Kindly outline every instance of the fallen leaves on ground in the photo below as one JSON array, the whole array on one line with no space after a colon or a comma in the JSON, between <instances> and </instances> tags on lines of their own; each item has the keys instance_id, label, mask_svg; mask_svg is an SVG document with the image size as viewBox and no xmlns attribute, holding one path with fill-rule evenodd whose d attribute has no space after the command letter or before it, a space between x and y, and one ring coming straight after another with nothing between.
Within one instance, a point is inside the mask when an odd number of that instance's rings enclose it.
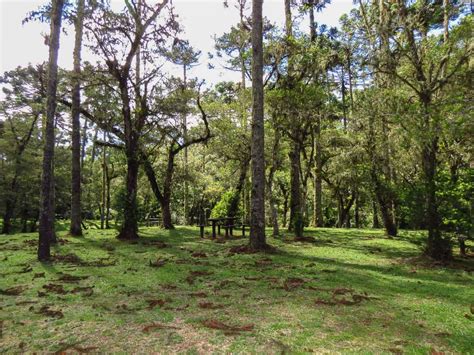
<instances>
[{"instance_id":1,"label":"fallen leaves on ground","mask_svg":"<svg viewBox=\"0 0 474 355\"><path fill-rule=\"evenodd\" d=\"M199 308L206 309L220 309L225 307L223 305L215 304L211 302L201 302L198 304Z\"/></svg>"},{"instance_id":2,"label":"fallen leaves on ground","mask_svg":"<svg viewBox=\"0 0 474 355\"><path fill-rule=\"evenodd\" d=\"M75 283L88 278L90 276L79 276L67 274L62 274L58 279L57 281L61 282L70 283Z\"/></svg>"},{"instance_id":3,"label":"fallen leaves on ground","mask_svg":"<svg viewBox=\"0 0 474 355\"><path fill-rule=\"evenodd\" d=\"M41 314L46 316L49 317L56 318L60 319L64 317L64 315L61 310L53 310L49 308L51 307L47 305L43 305L39 310L37 313L37 314Z\"/></svg>"},{"instance_id":4,"label":"fallen leaves on ground","mask_svg":"<svg viewBox=\"0 0 474 355\"><path fill-rule=\"evenodd\" d=\"M291 291L295 289L300 287L305 284L305 280L298 278L291 277L286 279L283 285L283 288L287 291Z\"/></svg>"},{"instance_id":5,"label":"fallen leaves on ground","mask_svg":"<svg viewBox=\"0 0 474 355\"><path fill-rule=\"evenodd\" d=\"M147 333L153 330L160 329L180 329L180 328L175 326L163 324L161 323L154 323L147 325L141 330L145 333Z\"/></svg>"},{"instance_id":6,"label":"fallen leaves on ground","mask_svg":"<svg viewBox=\"0 0 474 355\"><path fill-rule=\"evenodd\" d=\"M150 300L146 300L146 301L148 304L148 309L150 309L150 310L158 306L161 308L166 302L164 300L160 299L154 299Z\"/></svg>"},{"instance_id":7,"label":"fallen leaves on ground","mask_svg":"<svg viewBox=\"0 0 474 355\"><path fill-rule=\"evenodd\" d=\"M205 327L213 329L222 330L224 331L224 334L229 334L238 333L244 331L252 331L254 328L254 324L249 324L241 326L233 326L229 325L217 320L213 319L210 319L202 321L202 323Z\"/></svg>"},{"instance_id":8,"label":"fallen leaves on ground","mask_svg":"<svg viewBox=\"0 0 474 355\"><path fill-rule=\"evenodd\" d=\"M24 292L26 289L26 287L24 286L15 286L5 289L0 289L0 294L10 296L17 296Z\"/></svg>"}]
</instances>

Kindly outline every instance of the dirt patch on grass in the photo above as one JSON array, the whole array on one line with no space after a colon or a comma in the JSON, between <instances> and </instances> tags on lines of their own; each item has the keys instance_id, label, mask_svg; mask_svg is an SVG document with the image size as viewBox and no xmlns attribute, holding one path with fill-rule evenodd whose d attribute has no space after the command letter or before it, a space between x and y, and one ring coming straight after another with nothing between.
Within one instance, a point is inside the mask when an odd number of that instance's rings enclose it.
<instances>
[{"instance_id":1,"label":"dirt patch on grass","mask_svg":"<svg viewBox=\"0 0 474 355\"><path fill-rule=\"evenodd\" d=\"M154 323L147 325L144 328L143 326L142 332L147 333L159 329L180 329L180 328L175 326L163 324L161 323Z\"/></svg>"},{"instance_id":2,"label":"dirt patch on grass","mask_svg":"<svg viewBox=\"0 0 474 355\"><path fill-rule=\"evenodd\" d=\"M237 334L241 332L247 331L251 331L255 328L254 324L249 324L241 326L235 326L226 324L218 320L213 319L209 319L201 322L206 328L214 329L219 330L223 330L225 335L232 335Z\"/></svg>"},{"instance_id":3,"label":"dirt patch on grass","mask_svg":"<svg viewBox=\"0 0 474 355\"><path fill-rule=\"evenodd\" d=\"M216 304L215 304L211 302L200 302L199 304L198 302L198 307L204 309L220 309L224 308L224 305Z\"/></svg>"},{"instance_id":4,"label":"dirt patch on grass","mask_svg":"<svg viewBox=\"0 0 474 355\"><path fill-rule=\"evenodd\" d=\"M76 283L86 279L90 277L88 276L79 276L67 274L62 274L57 280L57 281L67 283Z\"/></svg>"},{"instance_id":5,"label":"dirt patch on grass","mask_svg":"<svg viewBox=\"0 0 474 355\"><path fill-rule=\"evenodd\" d=\"M370 296L365 293L361 294L355 293L355 291L351 289L347 288L337 288L332 290L332 295L330 299L323 299L319 298L315 300L315 305L327 305L332 306L341 305L348 306L359 305L364 301L373 300L379 299L376 297Z\"/></svg>"},{"instance_id":6,"label":"dirt patch on grass","mask_svg":"<svg viewBox=\"0 0 474 355\"><path fill-rule=\"evenodd\" d=\"M55 310L51 309L49 305L44 305L35 313L40 314L49 317L53 318L57 318L60 319L64 317L62 310Z\"/></svg>"},{"instance_id":7,"label":"dirt patch on grass","mask_svg":"<svg viewBox=\"0 0 474 355\"><path fill-rule=\"evenodd\" d=\"M12 296L17 296L23 293L27 288L26 286L21 286L15 286L5 289L0 289L0 293L1 295Z\"/></svg>"},{"instance_id":8,"label":"dirt patch on grass","mask_svg":"<svg viewBox=\"0 0 474 355\"><path fill-rule=\"evenodd\" d=\"M161 308L166 302L165 300L159 299L150 299L152 300L147 300L145 301L149 304L148 305L147 309L153 309L158 306L159 307Z\"/></svg>"},{"instance_id":9,"label":"dirt patch on grass","mask_svg":"<svg viewBox=\"0 0 474 355\"><path fill-rule=\"evenodd\" d=\"M203 271L191 271L185 280L189 285L193 285L195 281L198 277L208 276L213 274L213 272Z\"/></svg>"}]
</instances>

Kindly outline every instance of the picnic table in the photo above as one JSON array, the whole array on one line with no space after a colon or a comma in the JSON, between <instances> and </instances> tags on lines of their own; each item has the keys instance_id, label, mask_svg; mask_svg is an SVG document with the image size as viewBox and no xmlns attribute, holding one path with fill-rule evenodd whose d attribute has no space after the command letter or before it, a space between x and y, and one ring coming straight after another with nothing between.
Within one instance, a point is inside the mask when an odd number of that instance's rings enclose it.
<instances>
[{"instance_id":1,"label":"picnic table","mask_svg":"<svg viewBox=\"0 0 474 355\"><path fill-rule=\"evenodd\" d=\"M225 237L233 236L233 229L236 228L236 221L239 217L224 217L222 218L210 218L207 220L211 223L212 229L212 239L216 239L216 235L221 235L221 227L225 228ZM201 225L200 232L202 239L204 236L204 229L205 225ZM242 235L245 236L245 224L242 224ZM217 228L217 234L215 233Z\"/></svg>"}]
</instances>

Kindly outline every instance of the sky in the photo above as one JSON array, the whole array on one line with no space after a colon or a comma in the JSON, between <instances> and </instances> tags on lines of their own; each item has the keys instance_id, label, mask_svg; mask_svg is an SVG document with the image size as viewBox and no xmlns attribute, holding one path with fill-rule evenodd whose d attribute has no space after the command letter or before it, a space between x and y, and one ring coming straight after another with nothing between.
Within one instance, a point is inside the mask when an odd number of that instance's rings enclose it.
<instances>
[{"instance_id":1,"label":"sky","mask_svg":"<svg viewBox=\"0 0 474 355\"><path fill-rule=\"evenodd\" d=\"M193 47L202 51L200 63L190 71L190 75L206 80L208 84L226 80L239 80L239 74L226 71L217 63L213 62L215 69L209 70L207 53L213 51L214 43L213 36L222 34L239 21L238 12L232 5L232 0L229 0L230 8L224 8L222 0L173 0L174 6L185 31L183 38L188 39ZM0 73L13 69L18 66L25 66L29 63L35 64L48 60L48 47L44 45L42 34L49 33L49 25L32 22L22 25L22 21L28 12L36 9L47 1L29 0L0 0ZM337 26L339 18L342 14L349 12L352 7L352 0L335 0L321 12L316 14L316 22L330 26ZM271 21L281 26L284 22L284 0L264 0L263 14ZM61 34L59 61L59 66L68 69L72 68L73 36L72 29L68 35ZM93 59L84 54L82 59L89 60Z\"/></svg>"}]
</instances>

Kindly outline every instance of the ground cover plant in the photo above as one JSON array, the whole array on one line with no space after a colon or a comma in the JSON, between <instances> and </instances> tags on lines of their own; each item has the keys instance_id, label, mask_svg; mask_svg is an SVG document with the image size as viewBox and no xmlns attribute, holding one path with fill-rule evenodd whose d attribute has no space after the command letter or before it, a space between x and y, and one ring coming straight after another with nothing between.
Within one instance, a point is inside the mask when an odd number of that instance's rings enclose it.
<instances>
[{"instance_id":1,"label":"ground cover plant","mask_svg":"<svg viewBox=\"0 0 474 355\"><path fill-rule=\"evenodd\" d=\"M39 263L36 258L37 234L14 234L0 241L1 276L0 281L0 351L9 353L42 351L53 352L172 352L189 353L230 352L279 353L334 352L393 353L470 353L474 342L474 258L457 258L447 266L419 256L424 236L422 232L401 231L398 237L388 239L381 230L309 229L305 231L306 241L296 243L289 234L279 238L268 238L275 249L267 253L247 253L247 240L237 237L230 240L199 238L198 228L182 227L169 231L153 227L140 229L140 240L125 242L117 240L113 230L87 230L84 238L73 238L59 231L59 244L52 249L52 263Z\"/></svg>"}]
</instances>

